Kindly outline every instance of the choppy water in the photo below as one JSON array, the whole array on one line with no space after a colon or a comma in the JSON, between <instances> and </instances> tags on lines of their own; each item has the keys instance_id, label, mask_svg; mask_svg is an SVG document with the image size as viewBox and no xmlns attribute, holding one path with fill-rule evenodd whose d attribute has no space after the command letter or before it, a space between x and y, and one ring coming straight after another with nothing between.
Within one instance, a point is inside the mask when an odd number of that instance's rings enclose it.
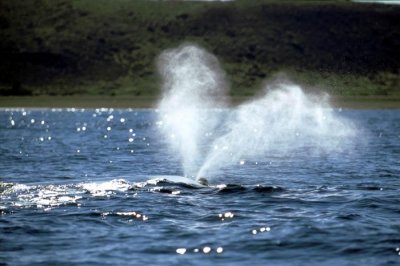
<instances>
[{"instance_id":1,"label":"choppy water","mask_svg":"<svg viewBox=\"0 0 400 266\"><path fill-rule=\"evenodd\" d=\"M0 265L83 265L96 264L107 265L146 264L181 265L241 265L248 263L255 265L400 265L400 110L344 110L339 114L354 121L359 129L357 141L348 149L333 153L311 153L306 149L299 149L291 154L271 154L256 161L243 161L222 171L220 175L212 178L210 187L204 187L176 178L183 173L179 160L167 150L166 142L157 130L157 116L155 110L115 110L109 109L87 110L1 110L0 116Z\"/></svg>"}]
</instances>

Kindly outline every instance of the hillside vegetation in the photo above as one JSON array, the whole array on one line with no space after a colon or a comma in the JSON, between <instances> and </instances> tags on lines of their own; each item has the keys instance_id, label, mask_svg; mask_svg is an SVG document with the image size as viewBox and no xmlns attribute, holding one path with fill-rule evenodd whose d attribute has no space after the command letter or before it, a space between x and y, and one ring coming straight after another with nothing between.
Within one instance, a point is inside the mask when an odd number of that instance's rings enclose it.
<instances>
[{"instance_id":1,"label":"hillside vegetation","mask_svg":"<svg viewBox=\"0 0 400 266\"><path fill-rule=\"evenodd\" d=\"M340 2L318 1L309 2L261 0L257 1L207 2L155 1L134 0L42 0L16 1L0 0L0 95L44 94L54 95L93 94L98 95L158 95L159 87L155 59L162 50L177 46L184 42L191 42L203 46L218 57L231 80L231 95L252 95L258 90L263 82L283 73L291 79L309 88L318 87L335 95L400 95L399 83L400 63L399 53L400 41L400 7L386 5L355 4L344 1Z\"/></svg>"}]
</instances>

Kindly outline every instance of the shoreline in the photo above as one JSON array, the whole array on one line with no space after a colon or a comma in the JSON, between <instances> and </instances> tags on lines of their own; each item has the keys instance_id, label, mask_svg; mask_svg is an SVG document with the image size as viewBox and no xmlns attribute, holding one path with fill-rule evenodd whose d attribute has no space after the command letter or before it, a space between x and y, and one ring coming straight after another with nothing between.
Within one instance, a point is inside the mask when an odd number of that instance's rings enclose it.
<instances>
[{"instance_id":1,"label":"shoreline","mask_svg":"<svg viewBox=\"0 0 400 266\"><path fill-rule=\"evenodd\" d=\"M7 108L116 108L120 109L135 108L141 109L146 108L156 108L158 102L161 97L153 96L105 96L83 95L77 95L73 96L0 96L0 108L4 109ZM400 109L400 97L390 96L331 96L330 102L333 107L338 108L361 109ZM230 102L230 106L236 106L244 102L255 98L256 97L238 96L232 96Z\"/></svg>"}]
</instances>

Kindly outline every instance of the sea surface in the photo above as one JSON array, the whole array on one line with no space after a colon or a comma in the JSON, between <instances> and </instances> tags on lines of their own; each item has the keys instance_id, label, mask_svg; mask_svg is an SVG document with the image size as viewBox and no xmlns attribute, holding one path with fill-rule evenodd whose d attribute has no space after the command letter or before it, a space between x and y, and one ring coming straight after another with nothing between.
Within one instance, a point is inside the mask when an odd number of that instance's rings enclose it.
<instances>
[{"instance_id":1,"label":"sea surface","mask_svg":"<svg viewBox=\"0 0 400 266\"><path fill-rule=\"evenodd\" d=\"M291 153L268 152L256 160L241 161L221 170L217 176L209 177L209 186L203 186L191 179L183 177L180 159L169 149L165 139L157 127L158 115L156 110L80 109L1 109L0 114L0 265L297 265L400 265L400 110L335 110L336 114L352 121L357 128L357 138L340 149L330 152L310 153L308 149L297 149Z\"/></svg>"}]
</instances>

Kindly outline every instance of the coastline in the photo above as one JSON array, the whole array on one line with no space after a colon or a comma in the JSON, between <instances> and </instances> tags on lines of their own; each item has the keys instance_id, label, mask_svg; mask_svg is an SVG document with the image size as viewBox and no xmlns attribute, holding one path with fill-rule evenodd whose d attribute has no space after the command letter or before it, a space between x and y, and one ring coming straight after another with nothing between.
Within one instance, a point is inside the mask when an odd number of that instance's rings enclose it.
<instances>
[{"instance_id":1,"label":"coastline","mask_svg":"<svg viewBox=\"0 0 400 266\"><path fill-rule=\"evenodd\" d=\"M117 108L121 109L132 108L155 108L159 99L157 96L105 96L83 95L76 95L72 96L0 96L0 108L103 108ZM388 96L331 96L331 105L337 108L364 109L400 109L400 97ZM240 96L233 96L230 101L232 106L235 106L249 100L254 99L254 97Z\"/></svg>"},{"instance_id":2,"label":"coastline","mask_svg":"<svg viewBox=\"0 0 400 266\"><path fill-rule=\"evenodd\" d=\"M398 95L400 85L398 46L399 18L400 6L390 6L374 4L358 4L347 1L287 1L269 0L247 1L156 1L136 0L60 1L39 0L35 1L4 1L0 13L0 25L2 37L0 68L2 75L0 79L0 95L117 95L158 96L161 80L156 62L163 51L185 44L194 44L210 52L218 61L225 74L233 95L245 96L257 93L265 82L280 80L289 80L304 87L321 88L333 95ZM147 104L139 103L131 105L127 103L122 106L142 106ZM88 103L91 107L97 104Z\"/></svg>"}]
</instances>

